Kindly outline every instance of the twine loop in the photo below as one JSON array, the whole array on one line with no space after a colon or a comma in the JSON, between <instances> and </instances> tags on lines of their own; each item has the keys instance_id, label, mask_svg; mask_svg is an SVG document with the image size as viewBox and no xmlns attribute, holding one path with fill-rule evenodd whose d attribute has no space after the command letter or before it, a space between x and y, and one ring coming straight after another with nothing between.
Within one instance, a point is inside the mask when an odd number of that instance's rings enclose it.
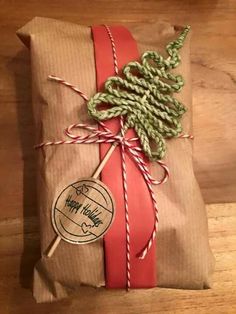
<instances>
[{"instance_id":1,"label":"twine loop","mask_svg":"<svg viewBox=\"0 0 236 314\"><path fill-rule=\"evenodd\" d=\"M65 135L68 136L71 140L64 141L64 144L74 144L107 143L119 145L124 145L125 150L131 155L144 177L145 180L150 184L159 185L166 182L169 176L169 170L167 166L164 162L158 160L156 162L163 170L163 177L158 180L153 178L150 173L146 162L141 154L143 149L136 142L140 139L137 137L129 137L128 139L122 131L118 134L113 133L111 130L106 127L104 123L100 122L99 121L99 125L103 128L103 131L91 126L91 125L79 123L70 125L69 127L65 129ZM90 132L91 134L83 136L79 135L75 135L72 131L76 129L84 129ZM54 145L49 142L47 143L43 143L35 146L38 148L48 145Z\"/></svg>"}]
</instances>

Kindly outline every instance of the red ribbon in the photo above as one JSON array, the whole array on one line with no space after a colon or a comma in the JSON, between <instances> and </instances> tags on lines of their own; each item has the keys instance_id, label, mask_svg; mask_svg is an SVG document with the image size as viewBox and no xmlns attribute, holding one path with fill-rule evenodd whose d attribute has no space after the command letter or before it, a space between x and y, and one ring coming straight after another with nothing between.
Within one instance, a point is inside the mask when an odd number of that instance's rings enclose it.
<instances>
[{"instance_id":1,"label":"red ribbon","mask_svg":"<svg viewBox=\"0 0 236 314\"><path fill-rule=\"evenodd\" d=\"M152 230L154 223L153 206L149 191L142 175L130 156L126 154L127 186L129 209L130 249L130 288L144 288L156 286L156 249L154 244L151 248L145 259L138 259L137 254L141 248L145 246ZM127 287L127 270L126 229L122 168L121 151L119 146L113 153L106 165L102 173L102 180L110 189L116 201L116 214L115 219L104 240L105 252L105 256L106 286L110 288L122 288ZM115 75L114 53L112 50L112 43L107 30L105 26L97 26L92 28L94 43L98 91L102 91L104 83L109 76ZM131 61L137 60L139 56L136 43L129 31L123 27L117 26L109 28L115 43L118 69L121 69L126 64ZM105 126L109 128L113 133L118 133L120 126L120 122L118 118L105 122ZM104 143L100 145L100 156L102 159L111 145ZM134 130L128 130L125 138L135 137Z\"/></svg>"}]
</instances>

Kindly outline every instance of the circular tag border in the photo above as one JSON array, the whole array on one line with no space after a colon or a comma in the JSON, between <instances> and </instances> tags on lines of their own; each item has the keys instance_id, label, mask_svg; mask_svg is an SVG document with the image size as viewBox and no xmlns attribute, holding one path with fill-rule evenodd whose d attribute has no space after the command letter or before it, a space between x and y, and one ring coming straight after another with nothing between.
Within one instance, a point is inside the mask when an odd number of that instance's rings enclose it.
<instances>
[{"instance_id":1,"label":"circular tag border","mask_svg":"<svg viewBox=\"0 0 236 314\"><path fill-rule=\"evenodd\" d=\"M76 245L82 245L91 243L95 242L104 237L104 235L110 228L114 220L115 216L116 205L112 194L108 187L104 184L101 180L90 177L88 178L82 178L77 181L72 183L67 186L60 192L52 206L51 211L51 222L54 230L57 235L63 240L68 243ZM91 181L102 186L107 193L111 201L112 207L112 217L110 223L107 228L103 231L103 233L93 240L83 241L85 242L74 241L67 239L59 232L56 226L55 217L55 207L59 198L67 188L72 186L73 185L84 181Z\"/></svg>"}]
</instances>

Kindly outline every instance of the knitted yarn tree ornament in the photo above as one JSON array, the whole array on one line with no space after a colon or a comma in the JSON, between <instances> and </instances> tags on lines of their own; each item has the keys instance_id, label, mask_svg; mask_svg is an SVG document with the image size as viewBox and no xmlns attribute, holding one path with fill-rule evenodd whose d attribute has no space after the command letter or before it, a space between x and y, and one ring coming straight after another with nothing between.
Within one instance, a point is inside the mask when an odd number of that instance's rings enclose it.
<instances>
[{"instance_id":1,"label":"knitted yarn tree ornament","mask_svg":"<svg viewBox=\"0 0 236 314\"><path fill-rule=\"evenodd\" d=\"M180 91L184 85L184 81L182 76L173 74L170 71L178 66L180 62L179 50L182 46L190 28L188 25L181 33L177 39L169 43L166 47L166 51L169 56L165 59L160 53L153 51L148 51L143 54L141 58L141 62L130 62L122 70L122 77L116 76L108 78L105 83L105 91L97 93L89 100L87 104L89 113L91 117L99 121L106 120L120 116L125 116L125 123L122 132L124 133L130 128L134 128L140 140L142 149L146 156L152 161L160 160L165 156L166 148L165 138L177 137L182 132L182 128L180 120L186 109L184 105L174 97L174 94ZM111 105L106 109L100 110L98 106L105 103ZM155 143L154 148L153 147L152 143Z\"/></svg>"}]
</instances>

